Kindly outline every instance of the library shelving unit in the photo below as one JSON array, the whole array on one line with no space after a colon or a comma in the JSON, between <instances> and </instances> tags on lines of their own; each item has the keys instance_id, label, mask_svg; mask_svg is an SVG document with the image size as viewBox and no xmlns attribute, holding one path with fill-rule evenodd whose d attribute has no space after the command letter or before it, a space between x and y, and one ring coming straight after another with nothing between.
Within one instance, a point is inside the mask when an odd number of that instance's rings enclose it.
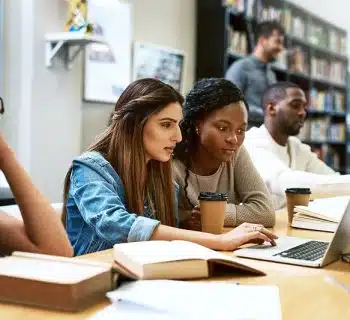
<instances>
[{"instance_id":1,"label":"library shelving unit","mask_svg":"<svg viewBox=\"0 0 350 320\"><path fill-rule=\"evenodd\" d=\"M223 77L229 66L235 61L252 52L255 45L255 31L258 23L267 20L278 20L285 28L285 50L272 66L279 81L287 80L298 84L305 90L309 101L308 117L299 138L311 146L312 150L331 167L342 173L350 173L350 118L347 126L347 105L350 96L348 92L348 59L346 51L347 32L297 5L284 0L233 0L229 1L207 0L197 0L197 42L196 65L196 79L207 77Z\"/></svg>"}]
</instances>

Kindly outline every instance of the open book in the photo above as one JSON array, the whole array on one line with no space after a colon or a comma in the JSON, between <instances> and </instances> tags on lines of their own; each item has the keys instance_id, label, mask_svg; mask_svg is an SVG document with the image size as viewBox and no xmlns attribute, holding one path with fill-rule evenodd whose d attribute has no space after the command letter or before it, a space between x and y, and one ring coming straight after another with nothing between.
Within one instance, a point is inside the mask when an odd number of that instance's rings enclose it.
<instances>
[{"instance_id":1,"label":"open book","mask_svg":"<svg viewBox=\"0 0 350 320\"><path fill-rule=\"evenodd\" d=\"M183 279L206 278L221 271L229 271L233 272L239 270L260 275L264 275L265 273L235 260L229 256L215 251L194 243L185 241L146 241L140 242L118 244L114 245L114 250L115 268L121 273L133 279Z\"/></svg>"},{"instance_id":2,"label":"open book","mask_svg":"<svg viewBox=\"0 0 350 320\"><path fill-rule=\"evenodd\" d=\"M24 304L69 311L77 311L83 309L104 298L106 292L113 288L112 281L111 264L87 261L46 255L21 252L14 252L11 256L0 258L0 301L7 302Z\"/></svg>"},{"instance_id":3,"label":"open book","mask_svg":"<svg viewBox=\"0 0 350 320\"><path fill-rule=\"evenodd\" d=\"M334 232L343 214L350 199L350 196L340 196L338 197L327 198L321 199L316 199L310 202L308 206L296 206L294 210L295 214L293 217L292 227L315 230L322 231Z\"/></svg>"}]
</instances>

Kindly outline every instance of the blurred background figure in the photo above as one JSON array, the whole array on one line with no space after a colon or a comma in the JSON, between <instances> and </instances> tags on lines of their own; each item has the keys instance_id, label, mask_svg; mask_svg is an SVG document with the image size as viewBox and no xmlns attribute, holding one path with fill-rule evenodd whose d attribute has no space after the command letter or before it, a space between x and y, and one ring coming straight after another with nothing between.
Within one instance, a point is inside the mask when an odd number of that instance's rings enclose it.
<instances>
[{"instance_id":1,"label":"blurred background figure","mask_svg":"<svg viewBox=\"0 0 350 320\"><path fill-rule=\"evenodd\" d=\"M284 50L284 28L276 21L266 21L259 24L257 28L257 43L252 54L233 63L226 72L225 77L239 87L243 93L250 109L249 118L249 122L250 126L260 125L263 121L263 108L261 102L262 97L265 90L268 86L276 82L276 76L274 72L271 68L270 63L275 62L278 55Z\"/></svg>"}]
</instances>

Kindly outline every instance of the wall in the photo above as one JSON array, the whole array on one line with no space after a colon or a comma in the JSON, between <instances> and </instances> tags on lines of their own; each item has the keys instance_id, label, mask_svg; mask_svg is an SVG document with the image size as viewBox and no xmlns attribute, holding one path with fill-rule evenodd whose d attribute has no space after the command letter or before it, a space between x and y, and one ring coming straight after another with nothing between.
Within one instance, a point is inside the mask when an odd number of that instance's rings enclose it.
<instances>
[{"instance_id":1,"label":"wall","mask_svg":"<svg viewBox=\"0 0 350 320\"><path fill-rule=\"evenodd\" d=\"M21 31L21 27L22 21L16 21L21 14L20 0L15 0L6 3L4 6L4 46L3 50L4 58L4 86L3 91L6 113L4 117L1 121L1 126L2 132L11 146L17 151L18 150L19 130L19 113L14 106L20 106L21 70L23 69L21 66L21 45L23 41L23 35Z\"/></svg>"},{"instance_id":2,"label":"wall","mask_svg":"<svg viewBox=\"0 0 350 320\"><path fill-rule=\"evenodd\" d=\"M5 53L4 57L5 69L5 77L4 98L7 106L3 131L9 142L16 152L19 159L31 176L34 182L51 201L60 201L62 197L62 183L72 158L80 153L81 143L81 106L82 62L78 60L71 71L66 71L62 64L57 62L52 69L45 68L44 43L45 33L62 30L66 12L66 3L61 0L12 0L5 2Z\"/></svg>"},{"instance_id":3,"label":"wall","mask_svg":"<svg viewBox=\"0 0 350 320\"><path fill-rule=\"evenodd\" d=\"M45 58L43 40L46 32L56 32L62 30L66 15L66 5L64 1L58 0L32 0L34 6L33 59L32 102L31 155L31 172L37 185L45 191L50 199L54 201L61 201L63 180L73 157L80 153L81 143L81 122L82 118L81 111L82 65L81 56L74 62L71 70L67 70L63 64L56 60L52 69L46 68L44 64Z\"/></svg>"},{"instance_id":4,"label":"wall","mask_svg":"<svg viewBox=\"0 0 350 320\"><path fill-rule=\"evenodd\" d=\"M144 41L164 46L176 48L187 53L187 62L184 86L185 92L193 86L195 69L195 29L196 25L195 18L195 0L123 0L132 4L133 10L133 35L135 41ZM103 130L107 121L108 117L114 106L107 104L89 103L85 102L83 105L83 135L82 148L84 149L88 146L95 136Z\"/></svg>"}]
</instances>

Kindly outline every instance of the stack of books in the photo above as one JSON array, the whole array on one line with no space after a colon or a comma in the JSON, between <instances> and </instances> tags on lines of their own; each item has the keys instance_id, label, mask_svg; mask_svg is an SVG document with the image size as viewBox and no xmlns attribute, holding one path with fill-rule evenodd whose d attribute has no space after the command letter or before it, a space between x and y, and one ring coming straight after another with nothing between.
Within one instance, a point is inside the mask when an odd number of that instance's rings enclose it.
<instances>
[{"instance_id":1,"label":"stack of books","mask_svg":"<svg viewBox=\"0 0 350 320\"><path fill-rule=\"evenodd\" d=\"M336 230L338 224L350 200L350 196L340 196L336 197L321 199L317 199L310 202L308 206L296 206L294 210L295 214L292 223L292 227L312 230L332 232Z\"/></svg>"},{"instance_id":2,"label":"stack of books","mask_svg":"<svg viewBox=\"0 0 350 320\"><path fill-rule=\"evenodd\" d=\"M60 257L41 254L22 252L14 252L11 256L0 258L0 301L2 302L29 305L65 311L80 311L104 299L106 292L114 288L111 264Z\"/></svg>"}]
</instances>

